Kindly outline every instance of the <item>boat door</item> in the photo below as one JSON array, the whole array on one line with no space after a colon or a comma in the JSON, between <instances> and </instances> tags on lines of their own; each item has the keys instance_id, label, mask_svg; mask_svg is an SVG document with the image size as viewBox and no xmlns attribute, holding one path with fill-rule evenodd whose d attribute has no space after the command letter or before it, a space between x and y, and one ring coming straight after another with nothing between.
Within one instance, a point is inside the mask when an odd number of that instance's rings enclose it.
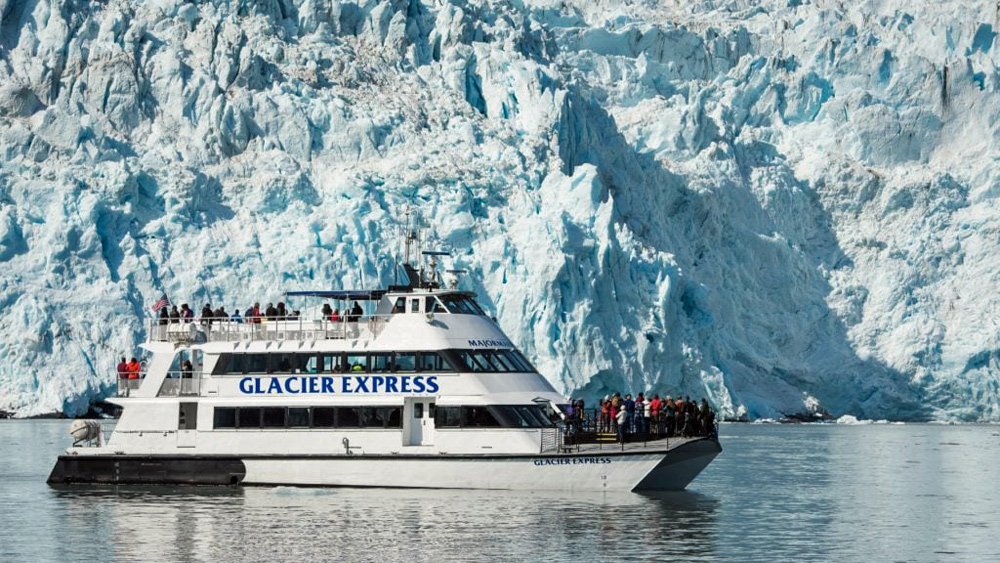
<instances>
[{"instance_id":1,"label":"boat door","mask_svg":"<svg viewBox=\"0 0 1000 563\"><path fill-rule=\"evenodd\" d=\"M197 432L197 403L187 403L183 402L179 404L178 428L177 433L177 446L180 448L192 448L196 446Z\"/></svg>"},{"instance_id":2,"label":"boat door","mask_svg":"<svg viewBox=\"0 0 1000 563\"><path fill-rule=\"evenodd\" d=\"M407 445L413 446L424 445L432 445L434 436L434 403L433 399L417 398L406 398L405 413L407 417L408 433Z\"/></svg>"}]
</instances>

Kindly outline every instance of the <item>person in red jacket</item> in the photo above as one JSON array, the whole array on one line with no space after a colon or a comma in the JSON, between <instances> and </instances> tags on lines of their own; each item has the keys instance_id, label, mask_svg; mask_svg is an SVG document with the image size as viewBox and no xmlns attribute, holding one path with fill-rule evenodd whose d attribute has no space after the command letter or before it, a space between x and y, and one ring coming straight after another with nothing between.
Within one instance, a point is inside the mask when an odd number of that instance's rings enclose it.
<instances>
[{"instance_id":1,"label":"person in red jacket","mask_svg":"<svg viewBox=\"0 0 1000 563\"><path fill-rule=\"evenodd\" d=\"M117 366L118 379L126 379L128 374L127 368L128 366L125 356L121 356L120 361Z\"/></svg>"},{"instance_id":2,"label":"person in red jacket","mask_svg":"<svg viewBox=\"0 0 1000 563\"><path fill-rule=\"evenodd\" d=\"M141 365L135 357L132 357L131 361L127 365L126 370L128 374L128 379L133 380L140 379Z\"/></svg>"}]
</instances>

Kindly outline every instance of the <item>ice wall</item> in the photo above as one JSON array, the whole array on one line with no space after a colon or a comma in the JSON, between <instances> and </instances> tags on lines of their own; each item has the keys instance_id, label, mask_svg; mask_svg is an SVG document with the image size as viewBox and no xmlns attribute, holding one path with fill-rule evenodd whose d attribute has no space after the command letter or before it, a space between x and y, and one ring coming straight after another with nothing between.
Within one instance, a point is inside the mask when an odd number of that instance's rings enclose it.
<instances>
[{"instance_id":1,"label":"ice wall","mask_svg":"<svg viewBox=\"0 0 1000 563\"><path fill-rule=\"evenodd\" d=\"M1000 272L997 157L998 87L995 4L968 2L920 5L894 0L857 2L548 0L173 1L0 0L0 410L26 416L56 411L78 415L110 389L117 356L142 342L149 306L164 290L174 301L244 308L254 300L277 300L284 289L373 286L388 279L402 207L419 207L502 325L559 389L591 399L616 389L707 396L729 416L770 417L821 410L867 418L1000 420L996 277Z\"/></svg>"}]
</instances>

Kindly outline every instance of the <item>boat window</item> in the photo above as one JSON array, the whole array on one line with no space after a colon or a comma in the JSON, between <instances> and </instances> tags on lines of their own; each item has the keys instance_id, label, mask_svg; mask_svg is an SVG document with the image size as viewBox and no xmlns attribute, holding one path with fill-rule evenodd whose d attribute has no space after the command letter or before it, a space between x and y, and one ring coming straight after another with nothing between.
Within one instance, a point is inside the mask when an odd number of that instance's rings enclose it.
<instances>
[{"instance_id":1,"label":"boat window","mask_svg":"<svg viewBox=\"0 0 1000 563\"><path fill-rule=\"evenodd\" d=\"M216 407L214 410L214 428L218 429L223 428L236 428L236 408L226 407Z\"/></svg>"},{"instance_id":2,"label":"boat window","mask_svg":"<svg viewBox=\"0 0 1000 563\"><path fill-rule=\"evenodd\" d=\"M525 428L544 427L548 427L552 426L552 422L548 419L537 405L501 405L489 407L497 415L504 427L520 427Z\"/></svg>"},{"instance_id":3,"label":"boat window","mask_svg":"<svg viewBox=\"0 0 1000 563\"><path fill-rule=\"evenodd\" d=\"M394 367L396 372L411 372L416 371L417 360L416 359L416 353L410 352L408 353L397 353L395 357L395 362Z\"/></svg>"},{"instance_id":4,"label":"boat window","mask_svg":"<svg viewBox=\"0 0 1000 563\"><path fill-rule=\"evenodd\" d=\"M436 409L435 418L435 427L439 428L452 427L461 427L461 407L438 406Z\"/></svg>"},{"instance_id":5,"label":"boat window","mask_svg":"<svg viewBox=\"0 0 1000 563\"><path fill-rule=\"evenodd\" d=\"M452 294L450 295L441 295L439 298L446 308L448 312L455 314L467 314L484 316L485 312L479 306L472 298L465 295L458 295Z\"/></svg>"},{"instance_id":6,"label":"boat window","mask_svg":"<svg viewBox=\"0 0 1000 563\"><path fill-rule=\"evenodd\" d=\"M511 372L524 371L516 365L508 351L498 351L493 354L494 363L500 371L506 371Z\"/></svg>"},{"instance_id":7,"label":"boat window","mask_svg":"<svg viewBox=\"0 0 1000 563\"><path fill-rule=\"evenodd\" d=\"M309 408L303 408L289 407L287 415L287 426L290 428L306 428L310 426L309 421Z\"/></svg>"},{"instance_id":8,"label":"boat window","mask_svg":"<svg viewBox=\"0 0 1000 563\"><path fill-rule=\"evenodd\" d=\"M532 426L539 426L544 427L550 425L550 421L541 411L539 407L535 406L518 406L517 409L522 417L533 422Z\"/></svg>"},{"instance_id":9,"label":"boat window","mask_svg":"<svg viewBox=\"0 0 1000 563\"><path fill-rule=\"evenodd\" d=\"M420 313L420 302L419 298L410 298L410 313Z\"/></svg>"},{"instance_id":10,"label":"boat window","mask_svg":"<svg viewBox=\"0 0 1000 563\"><path fill-rule=\"evenodd\" d=\"M428 296L426 299L425 312L434 313L447 313L448 311L436 298L432 296Z\"/></svg>"},{"instance_id":11,"label":"boat window","mask_svg":"<svg viewBox=\"0 0 1000 563\"><path fill-rule=\"evenodd\" d=\"M262 426L265 428L285 428L285 408L281 407L266 407L262 409L263 413L263 422Z\"/></svg>"},{"instance_id":12,"label":"boat window","mask_svg":"<svg viewBox=\"0 0 1000 563\"><path fill-rule=\"evenodd\" d=\"M386 407L388 410L386 428L402 428L402 407Z\"/></svg>"},{"instance_id":13,"label":"boat window","mask_svg":"<svg viewBox=\"0 0 1000 563\"><path fill-rule=\"evenodd\" d=\"M278 373L291 373L289 374L299 373L298 362L298 354L288 353L281 354L271 354L271 372Z\"/></svg>"},{"instance_id":14,"label":"boat window","mask_svg":"<svg viewBox=\"0 0 1000 563\"><path fill-rule=\"evenodd\" d=\"M312 409L313 418L312 421L312 427L326 428L335 427L335 411L333 407L316 407Z\"/></svg>"},{"instance_id":15,"label":"boat window","mask_svg":"<svg viewBox=\"0 0 1000 563\"><path fill-rule=\"evenodd\" d=\"M389 414L381 408L375 407L361 407L361 427L370 428L383 428L385 425L385 420L384 416Z\"/></svg>"},{"instance_id":16,"label":"boat window","mask_svg":"<svg viewBox=\"0 0 1000 563\"><path fill-rule=\"evenodd\" d=\"M415 403L413 406L413 413L415 419L419 419L423 418L423 403Z\"/></svg>"},{"instance_id":17,"label":"boat window","mask_svg":"<svg viewBox=\"0 0 1000 563\"><path fill-rule=\"evenodd\" d=\"M363 354L347 354L345 367L346 366L347 370L352 372L359 371L367 371L367 355Z\"/></svg>"},{"instance_id":18,"label":"boat window","mask_svg":"<svg viewBox=\"0 0 1000 563\"><path fill-rule=\"evenodd\" d=\"M212 371L212 375L218 375L222 374L231 373L230 369L231 360L232 354L220 354Z\"/></svg>"},{"instance_id":19,"label":"boat window","mask_svg":"<svg viewBox=\"0 0 1000 563\"><path fill-rule=\"evenodd\" d=\"M254 407L240 407L237 412L239 428L260 428L260 408Z\"/></svg>"},{"instance_id":20,"label":"boat window","mask_svg":"<svg viewBox=\"0 0 1000 563\"><path fill-rule=\"evenodd\" d=\"M522 371L529 372L536 372L536 370L532 364L526 359L520 351L516 350L511 350L510 353L518 362L520 364Z\"/></svg>"},{"instance_id":21,"label":"boat window","mask_svg":"<svg viewBox=\"0 0 1000 563\"><path fill-rule=\"evenodd\" d=\"M462 427L475 427L486 428L501 427L500 423L487 407L483 406L462 406Z\"/></svg>"},{"instance_id":22,"label":"boat window","mask_svg":"<svg viewBox=\"0 0 1000 563\"><path fill-rule=\"evenodd\" d=\"M342 371L342 356L339 354L327 354L322 356L323 373L336 373Z\"/></svg>"},{"instance_id":23,"label":"boat window","mask_svg":"<svg viewBox=\"0 0 1000 563\"><path fill-rule=\"evenodd\" d=\"M244 357L244 373L267 373L267 362L268 354L246 354Z\"/></svg>"},{"instance_id":24,"label":"boat window","mask_svg":"<svg viewBox=\"0 0 1000 563\"><path fill-rule=\"evenodd\" d=\"M440 355L434 352L422 352L420 355L420 371L454 371L451 365Z\"/></svg>"},{"instance_id":25,"label":"boat window","mask_svg":"<svg viewBox=\"0 0 1000 563\"><path fill-rule=\"evenodd\" d=\"M392 309L391 313L394 314L404 313L406 310L406 297L400 297L396 299L396 300Z\"/></svg>"},{"instance_id":26,"label":"boat window","mask_svg":"<svg viewBox=\"0 0 1000 563\"><path fill-rule=\"evenodd\" d=\"M359 409L358 407L337 407L337 427L344 428L359 428L361 423Z\"/></svg>"},{"instance_id":27,"label":"boat window","mask_svg":"<svg viewBox=\"0 0 1000 563\"><path fill-rule=\"evenodd\" d=\"M219 372L222 373L240 374L245 373L244 365L245 366L245 354L231 354L228 369L226 372Z\"/></svg>"},{"instance_id":28,"label":"boat window","mask_svg":"<svg viewBox=\"0 0 1000 563\"><path fill-rule=\"evenodd\" d=\"M485 364L481 362L468 351L460 350L457 355L465 365L468 370L474 372L484 372L491 371L489 364Z\"/></svg>"},{"instance_id":29,"label":"boat window","mask_svg":"<svg viewBox=\"0 0 1000 563\"><path fill-rule=\"evenodd\" d=\"M298 359L301 372L313 374L318 373L318 356L311 354L309 355L302 356Z\"/></svg>"},{"instance_id":30,"label":"boat window","mask_svg":"<svg viewBox=\"0 0 1000 563\"><path fill-rule=\"evenodd\" d=\"M369 363L370 371L375 372L387 372L391 371L392 363L392 357L390 353L375 353L371 355Z\"/></svg>"}]
</instances>

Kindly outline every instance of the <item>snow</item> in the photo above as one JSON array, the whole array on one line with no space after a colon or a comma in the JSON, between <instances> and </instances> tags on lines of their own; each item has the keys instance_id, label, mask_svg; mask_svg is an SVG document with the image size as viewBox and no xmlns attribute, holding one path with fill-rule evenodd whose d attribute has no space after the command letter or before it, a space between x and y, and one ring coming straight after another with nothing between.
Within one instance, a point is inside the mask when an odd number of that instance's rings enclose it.
<instances>
[{"instance_id":1,"label":"snow","mask_svg":"<svg viewBox=\"0 0 1000 563\"><path fill-rule=\"evenodd\" d=\"M991 288L1000 275L1000 177L995 170L999 110L994 5L978 2L707 0L677 3L616 0L397 0L236 2L0 0L0 397L0 410L26 416L57 411L75 416L112 389L116 359L142 342L149 306L164 291L174 301L244 308L254 300L277 300L285 290L387 283L403 206L418 207L486 307L562 393L593 399L615 390L706 396L727 417L778 419L821 412L873 420L999 421L1000 417L1000 299Z\"/></svg>"}]
</instances>

